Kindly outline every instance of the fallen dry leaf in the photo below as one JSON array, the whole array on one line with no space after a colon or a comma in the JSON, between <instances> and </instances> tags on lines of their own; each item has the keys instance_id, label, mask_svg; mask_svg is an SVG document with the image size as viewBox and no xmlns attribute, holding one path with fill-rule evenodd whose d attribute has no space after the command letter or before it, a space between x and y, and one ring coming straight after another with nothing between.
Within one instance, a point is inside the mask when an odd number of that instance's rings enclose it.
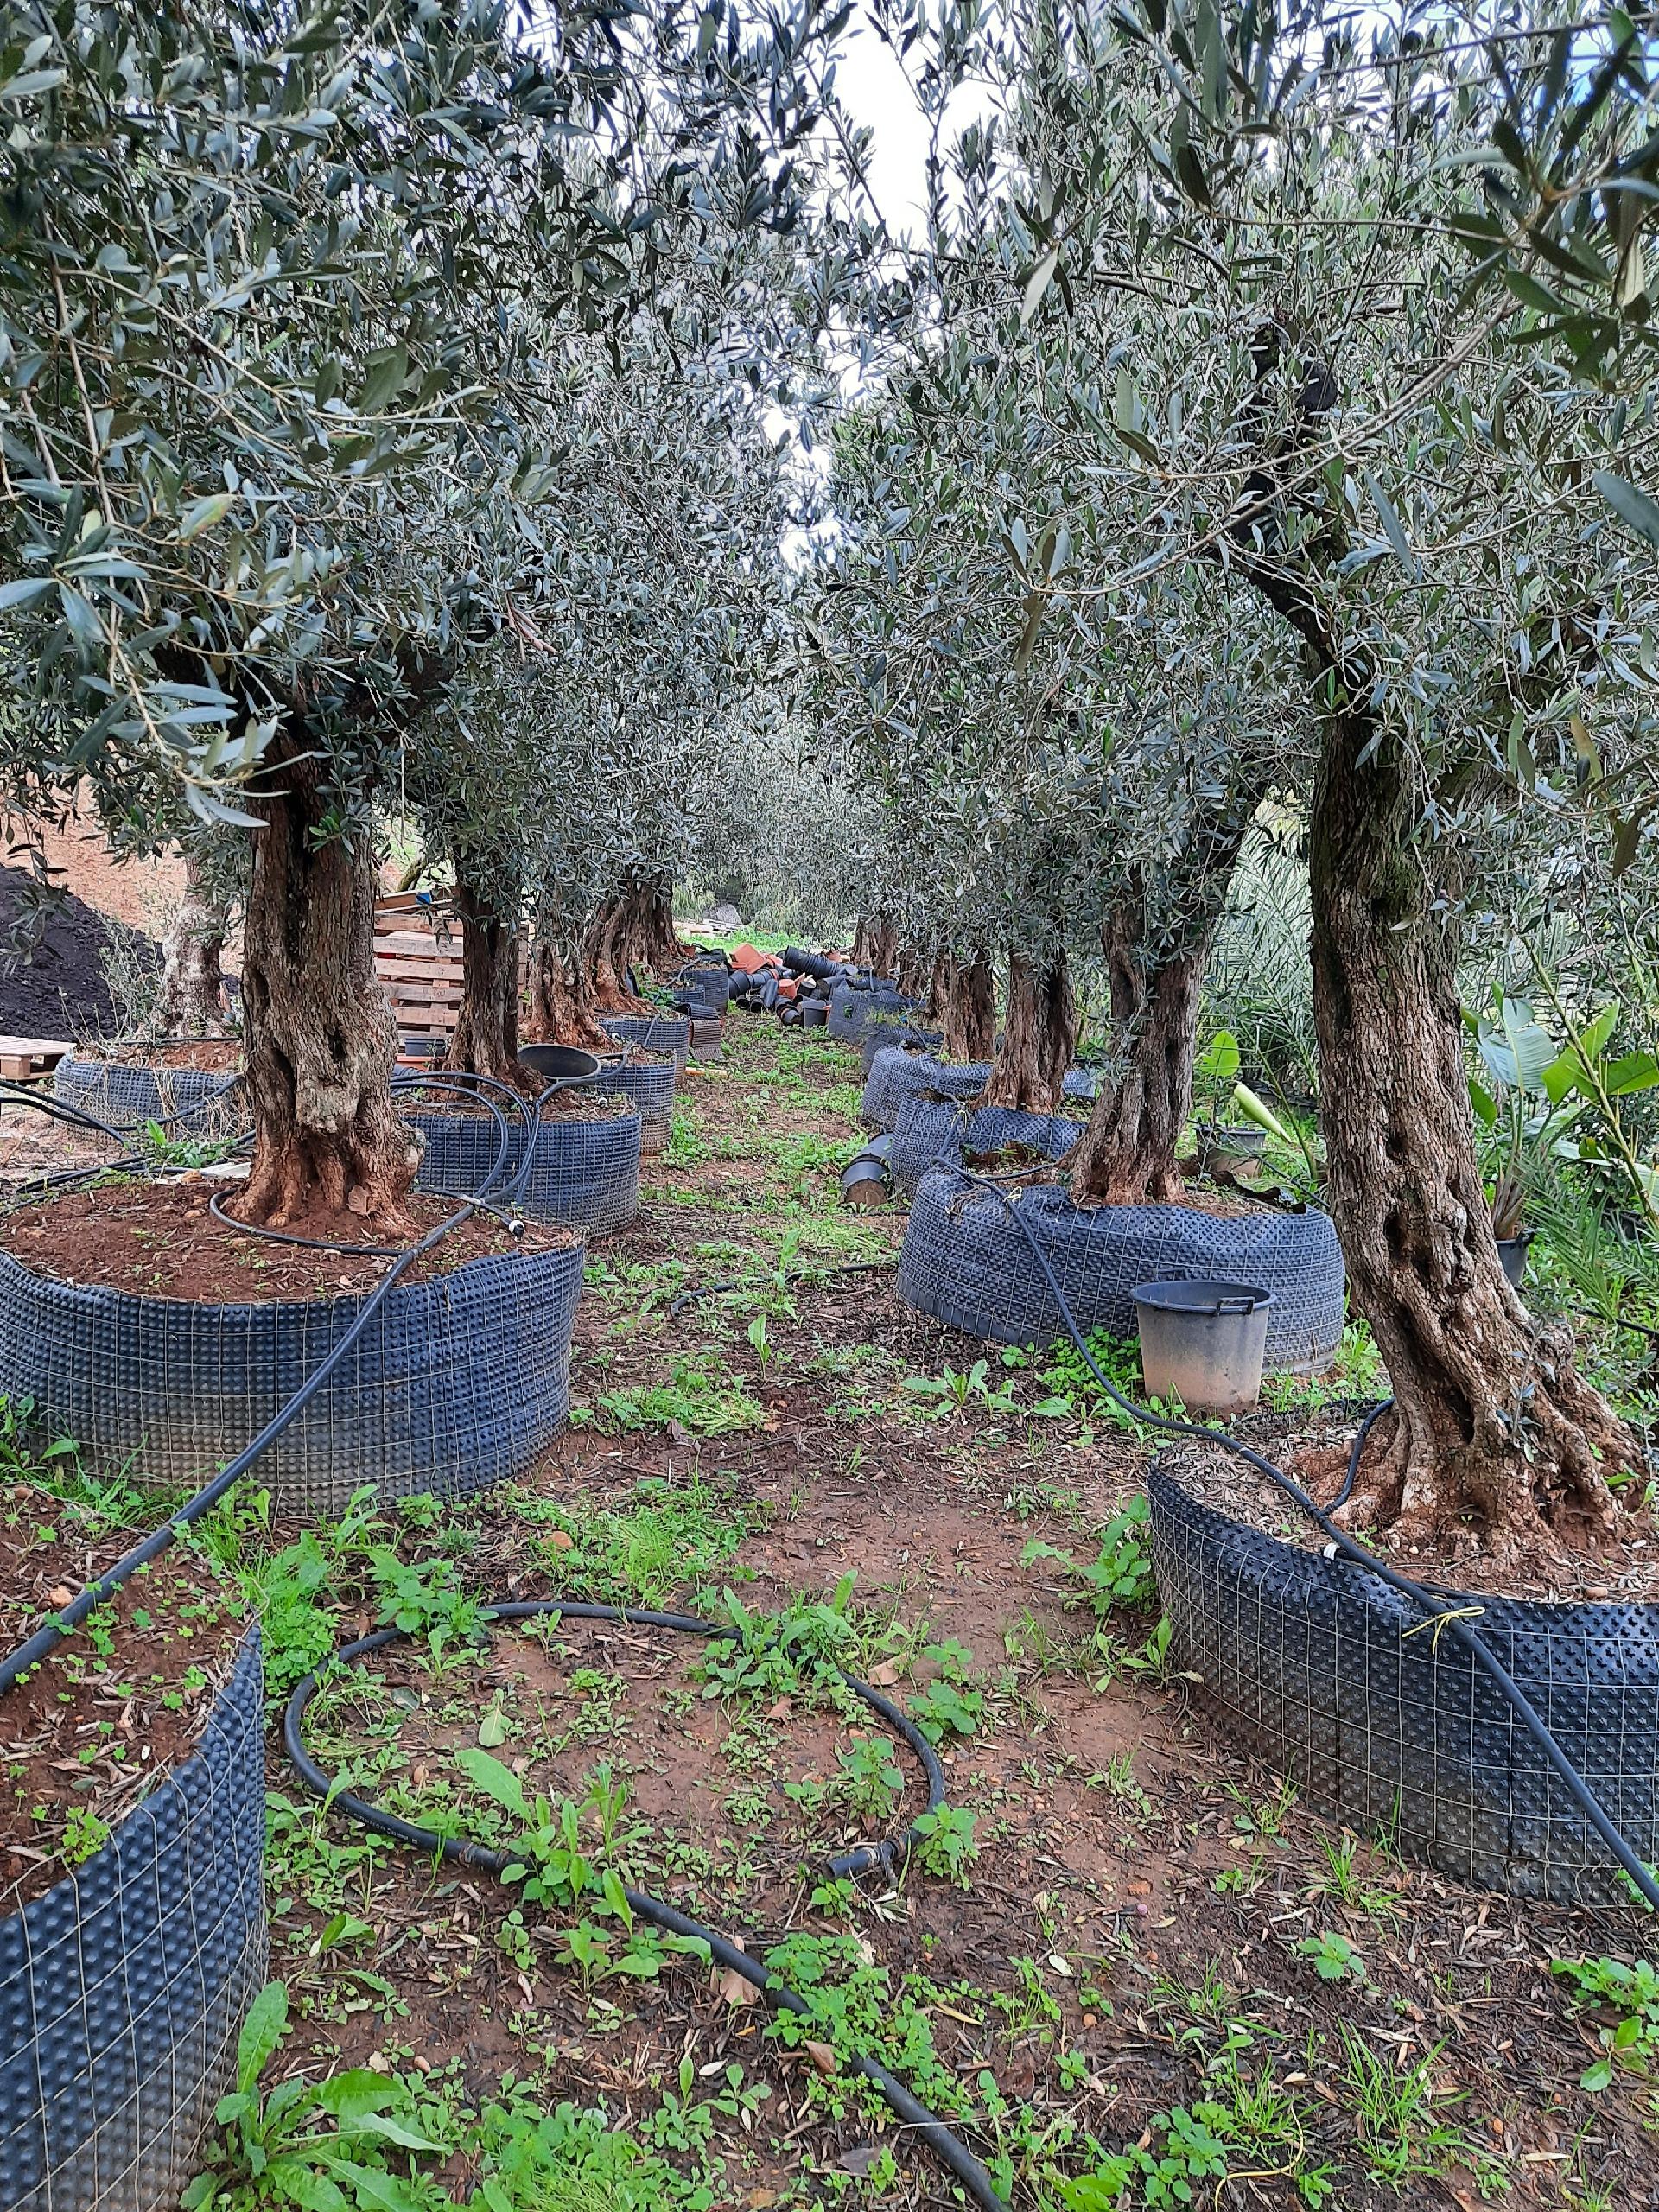
<instances>
[{"instance_id":1,"label":"fallen dry leaf","mask_svg":"<svg viewBox=\"0 0 1659 2212\"><path fill-rule=\"evenodd\" d=\"M809 2039L804 2042L803 2048L816 2068L823 2075L831 2076L838 2071L838 2063L833 2048L822 2042Z\"/></svg>"},{"instance_id":2,"label":"fallen dry leaf","mask_svg":"<svg viewBox=\"0 0 1659 2212\"><path fill-rule=\"evenodd\" d=\"M729 2006L750 2005L756 2001L759 1994L753 1984L734 1968L726 1968L721 1975L717 1986L719 1994Z\"/></svg>"}]
</instances>

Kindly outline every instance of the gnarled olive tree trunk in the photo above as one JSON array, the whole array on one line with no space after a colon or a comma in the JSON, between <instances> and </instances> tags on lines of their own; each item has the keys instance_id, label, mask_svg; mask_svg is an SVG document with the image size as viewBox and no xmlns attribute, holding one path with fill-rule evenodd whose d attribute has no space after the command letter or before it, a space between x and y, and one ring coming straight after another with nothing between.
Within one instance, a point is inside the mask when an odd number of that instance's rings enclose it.
<instances>
[{"instance_id":1,"label":"gnarled olive tree trunk","mask_svg":"<svg viewBox=\"0 0 1659 2212\"><path fill-rule=\"evenodd\" d=\"M615 1051L615 1042L601 1025L589 981L587 966L579 947L574 952L539 931L531 944L529 967L529 1009L525 1025L526 1039L539 1042L556 1042L603 1053Z\"/></svg>"},{"instance_id":2,"label":"gnarled olive tree trunk","mask_svg":"<svg viewBox=\"0 0 1659 2212\"><path fill-rule=\"evenodd\" d=\"M943 1032L941 1056L961 1063L990 1059L995 1046L995 978L988 954L982 948L965 963L946 951L939 954L935 960L931 994L932 1012Z\"/></svg>"},{"instance_id":3,"label":"gnarled olive tree trunk","mask_svg":"<svg viewBox=\"0 0 1659 2212\"><path fill-rule=\"evenodd\" d=\"M264 825L253 836L253 861L245 931L244 996L246 1075L257 1144L248 1185L231 1210L245 1219L273 1226L340 1219L342 1234L361 1241L364 1220L385 1237L404 1236L411 1227L405 1204L419 1162L419 1149L393 1111L389 1083L398 1042L391 1009L373 972L376 862L367 838L345 842L332 819L333 795L322 784L323 762L291 724L281 732L266 754L263 779L270 794L249 802Z\"/></svg>"},{"instance_id":4,"label":"gnarled olive tree trunk","mask_svg":"<svg viewBox=\"0 0 1659 2212\"><path fill-rule=\"evenodd\" d=\"M1328 1194L1356 1304L1372 1326L1396 1403L1390 1430L1371 1446L1346 1514L1357 1525L1393 1529L1399 1539L1483 1548L1502 1560L1531 1560L1597 1538L1616 1518L1605 1471L1637 1464L1635 1438L1574 1368L1569 1332L1532 1318L1504 1279L1475 1151L1451 926L1421 829L1428 793L1405 742L1371 711L1375 675L1362 648L1349 645L1316 578L1242 550L1237 565L1295 633L1323 728L1309 830L1313 993ZM1304 557L1342 550L1315 540Z\"/></svg>"},{"instance_id":5,"label":"gnarled olive tree trunk","mask_svg":"<svg viewBox=\"0 0 1659 2212\"><path fill-rule=\"evenodd\" d=\"M652 1009L632 988L628 976L636 961L638 912L634 893L631 892L606 901L588 929L583 949L587 988L594 1006L605 1014L647 1014Z\"/></svg>"},{"instance_id":6,"label":"gnarled olive tree trunk","mask_svg":"<svg viewBox=\"0 0 1659 2212\"><path fill-rule=\"evenodd\" d=\"M1085 1132L1068 1160L1070 1192L1076 1204L1091 1205L1176 1201L1185 1192L1176 1154L1192 1107L1197 1025L1209 951L1257 798L1252 790L1234 790L1198 822L1185 848L1154 890L1141 870L1134 871L1109 909L1101 933L1108 972L1116 1080L1103 1079Z\"/></svg>"},{"instance_id":7,"label":"gnarled olive tree trunk","mask_svg":"<svg viewBox=\"0 0 1659 2212\"><path fill-rule=\"evenodd\" d=\"M891 918L879 912L858 917L852 948L854 963L880 977L893 975L898 957L898 932Z\"/></svg>"},{"instance_id":8,"label":"gnarled olive tree trunk","mask_svg":"<svg viewBox=\"0 0 1659 2212\"><path fill-rule=\"evenodd\" d=\"M487 1077L533 1097L545 1085L518 1060L519 1003L518 953L520 938L518 922L503 918L495 902L463 879L457 882L455 903L462 930L462 995L454 1032L437 1068Z\"/></svg>"},{"instance_id":9,"label":"gnarled olive tree trunk","mask_svg":"<svg viewBox=\"0 0 1659 2212\"><path fill-rule=\"evenodd\" d=\"M1064 1077L1072 1064L1079 1031L1078 1013L1064 951L1039 966L1017 952L1008 952L1007 999L1002 1038L979 1103L1044 1115L1055 1113L1062 1103Z\"/></svg>"},{"instance_id":10,"label":"gnarled olive tree trunk","mask_svg":"<svg viewBox=\"0 0 1659 2212\"><path fill-rule=\"evenodd\" d=\"M1357 1524L1393 1527L1402 1540L1442 1540L1470 1529L1495 1556L1523 1560L1612 1524L1606 1469L1636 1465L1635 1439L1573 1367L1570 1333L1531 1318L1503 1274L1474 1147L1452 945L1424 851L1415 837L1421 794L1398 745L1363 712L1340 708L1328 717L1310 825L1313 979L1328 1190L1356 1303L1371 1324L1397 1405L1390 1439L1370 1452L1350 1512Z\"/></svg>"},{"instance_id":11,"label":"gnarled olive tree trunk","mask_svg":"<svg viewBox=\"0 0 1659 2212\"><path fill-rule=\"evenodd\" d=\"M183 890L178 909L162 942L163 968L156 1014L156 1027L163 1035L189 1039L225 1037L229 1033L221 963L228 919L224 899L207 889L200 863L187 854Z\"/></svg>"}]
</instances>

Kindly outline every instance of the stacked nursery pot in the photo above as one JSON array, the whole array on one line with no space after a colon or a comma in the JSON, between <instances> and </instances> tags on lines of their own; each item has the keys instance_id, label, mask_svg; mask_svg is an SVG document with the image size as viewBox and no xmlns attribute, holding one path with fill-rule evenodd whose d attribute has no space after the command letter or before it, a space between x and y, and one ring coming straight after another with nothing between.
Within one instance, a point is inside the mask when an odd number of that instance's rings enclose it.
<instances>
[{"instance_id":1,"label":"stacked nursery pot","mask_svg":"<svg viewBox=\"0 0 1659 2212\"><path fill-rule=\"evenodd\" d=\"M229 1165L153 1180L136 1177L60 1193L0 1218L0 1395L29 1407L30 1433L73 1436L89 1470L176 1488L193 1488L258 1434L371 1308L360 1337L260 1459L260 1478L281 1511L313 1518L337 1515L364 1484L384 1498L424 1491L457 1497L524 1471L557 1433L568 1410L569 1349L585 1252L581 1231L533 1221L518 1236L498 1217L477 1214L442 1237L372 1304L391 1255L456 1212L454 1202L415 1191L407 1201L408 1236L393 1248L344 1234L338 1217L291 1226L315 1233L320 1249L243 1226L226 1213L245 1168Z\"/></svg>"},{"instance_id":2,"label":"stacked nursery pot","mask_svg":"<svg viewBox=\"0 0 1659 2212\"><path fill-rule=\"evenodd\" d=\"M11 1786L0 1803L0 2205L46 2212L174 2212L234 2073L240 2024L265 1976L264 1719L259 1640L236 1589L197 1548L176 1545L99 1609L97 1637L73 1635L45 1656L5 1696ZM13 1510L0 1539L0 1649L10 1653L63 1600L54 1591L106 1572L131 1541L130 1533L91 1546L60 1495L13 1484ZM102 1716L118 1712L124 1760L66 1761L65 1751Z\"/></svg>"}]
</instances>

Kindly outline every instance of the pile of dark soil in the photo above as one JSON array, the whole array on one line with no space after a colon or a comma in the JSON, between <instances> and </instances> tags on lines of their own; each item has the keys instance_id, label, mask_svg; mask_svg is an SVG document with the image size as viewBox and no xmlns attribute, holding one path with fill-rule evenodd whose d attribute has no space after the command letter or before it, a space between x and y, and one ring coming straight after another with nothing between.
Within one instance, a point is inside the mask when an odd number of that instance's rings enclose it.
<instances>
[{"instance_id":1,"label":"pile of dark soil","mask_svg":"<svg viewBox=\"0 0 1659 2212\"><path fill-rule=\"evenodd\" d=\"M26 960L20 960L12 950L11 933L27 919L29 874L24 869L0 867L0 1033L48 1039L73 1039L118 1031L124 1020L111 996L101 956L112 934L128 941L147 967L159 965L160 951L150 940L101 914L70 893L57 894L43 931Z\"/></svg>"}]
</instances>

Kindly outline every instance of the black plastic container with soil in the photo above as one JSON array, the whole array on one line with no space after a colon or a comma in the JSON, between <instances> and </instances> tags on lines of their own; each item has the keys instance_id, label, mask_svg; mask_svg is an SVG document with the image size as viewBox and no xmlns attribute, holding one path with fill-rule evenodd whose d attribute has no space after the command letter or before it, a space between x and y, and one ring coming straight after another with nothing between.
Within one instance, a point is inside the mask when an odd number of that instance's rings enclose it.
<instances>
[{"instance_id":1,"label":"black plastic container with soil","mask_svg":"<svg viewBox=\"0 0 1659 2212\"><path fill-rule=\"evenodd\" d=\"M674 1053L677 1074L683 1075L691 1043L691 1022L683 1014L669 1014L656 1015L601 1015L599 1026L610 1036L629 1044Z\"/></svg>"},{"instance_id":2,"label":"black plastic container with soil","mask_svg":"<svg viewBox=\"0 0 1659 2212\"><path fill-rule=\"evenodd\" d=\"M1229 1510L1237 1463L1202 1444L1184 1442L1162 1456L1149 1474L1151 1522L1160 1603L1172 1626L1172 1656L1226 1738L1290 1777L1311 1808L1362 1834L1386 1832L1393 1847L1452 1877L1515 1896L1599 1908L1632 1904L1636 1895L1492 1676L1454 1636L1437 1632L1410 1601L1359 1566L1321 1555L1318 1532L1281 1498L1270 1516L1301 1540L1289 1541ZM1659 1603L1549 1602L1474 1593L1451 1599L1471 1606L1482 1638L1522 1690L1612 1821L1643 1861L1659 1859ZM1253 1423L1249 1439L1282 1465L1284 1454Z\"/></svg>"},{"instance_id":3,"label":"black plastic container with soil","mask_svg":"<svg viewBox=\"0 0 1659 2212\"><path fill-rule=\"evenodd\" d=\"M1209 1211L1198 1203L1080 1207L1054 1183L1033 1184L1003 1193L974 1185L956 1167L926 1170L915 1189L900 1252L897 1290L903 1302L970 1335L1027 1348L1052 1344L1065 1333L1064 1319L1021 1224L1034 1236L1080 1327L1128 1338L1136 1331L1132 1293L1137 1285L1184 1279L1218 1279L1249 1284L1274 1294L1265 1344L1269 1372L1319 1373L1339 1348L1345 1311L1345 1276L1333 1224L1318 1209L1283 1210L1241 1199L1216 1200L1228 1211Z\"/></svg>"},{"instance_id":4,"label":"black plastic container with soil","mask_svg":"<svg viewBox=\"0 0 1659 2212\"><path fill-rule=\"evenodd\" d=\"M0 2206L7 2212L173 2212L234 2071L237 2038L250 2001L265 1978L264 1734L259 1639L236 1593L193 1548L182 1544L137 1576L0 1702ZM9 1651L88 1573L102 1572L130 1545L131 1531L89 1543L72 1504L19 1484L7 1496L0 1648Z\"/></svg>"},{"instance_id":5,"label":"black plastic container with soil","mask_svg":"<svg viewBox=\"0 0 1659 2212\"><path fill-rule=\"evenodd\" d=\"M118 1128L137 1131L151 1122L162 1123L169 1136L232 1134L246 1122L246 1105L239 1040L223 1039L111 1047L99 1052L80 1046L60 1059L54 1072L54 1093L60 1100Z\"/></svg>"},{"instance_id":6,"label":"black plastic container with soil","mask_svg":"<svg viewBox=\"0 0 1659 2212\"><path fill-rule=\"evenodd\" d=\"M598 1234L624 1226L638 1214L643 1117L626 1096L584 1086L558 1092L543 1105L536 1130L530 1173L512 1203L524 1217ZM500 1131L493 1114L450 1108L438 1097L431 1106L408 1107L402 1117L418 1131L426 1147L417 1179L423 1190L473 1194L481 1193L501 1153ZM495 1204L504 1205L523 1167L527 1132L524 1116L503 1101L507 1132L505 1164L488 1192Z\"/></svg>"},{"instance_id":7,"label":"black plastic container with soil","mask_svg":"<svg viewBox=\"0 0 1659 2212\"><path fill-rule=\"evenodd\" d=\"M306 1250L216 1219L208 1200L237 1186L195 1175L158 1184L133 1180L61 1196L0 1217L0 1395L30 1406L31 1434L73 1437L88 1468L149 1484L193 1488L258 1433L348 1331L390 1260L339 1249ZM568 1409L570 1343L585 1255L580 1231L531 1222L518 1240L488 1215L462 1224L393 1285L343 1363L260 1460L261 1478L280 1510L307 1518L336 1515L365 1484L383 1498L423 1492L458 1497L524 1471L560 1431ZM419 1234L454 1210L451 1201L416 1193L410 1209Z\"/></svg>"},{"instance_id":8,"label":"black plastic container with soil","mask_svg":"<svg viewBox=\"0 0 1659 2212\"><path fill-rule=\"evenodd\" d=\"M621 1096L638 1109L641 1120L641 1154L652 1157L661 1152L670 1135L677 1072L674 1052L631 1046L623 1047L616 1057L602 1057L599 1071L590 1087ZM524 1065L539 1073L556 1074L560 1070L545 1063L546 1046L533 1044L520 1046L519 1057Z\"/></svg>"}]
</instances>

